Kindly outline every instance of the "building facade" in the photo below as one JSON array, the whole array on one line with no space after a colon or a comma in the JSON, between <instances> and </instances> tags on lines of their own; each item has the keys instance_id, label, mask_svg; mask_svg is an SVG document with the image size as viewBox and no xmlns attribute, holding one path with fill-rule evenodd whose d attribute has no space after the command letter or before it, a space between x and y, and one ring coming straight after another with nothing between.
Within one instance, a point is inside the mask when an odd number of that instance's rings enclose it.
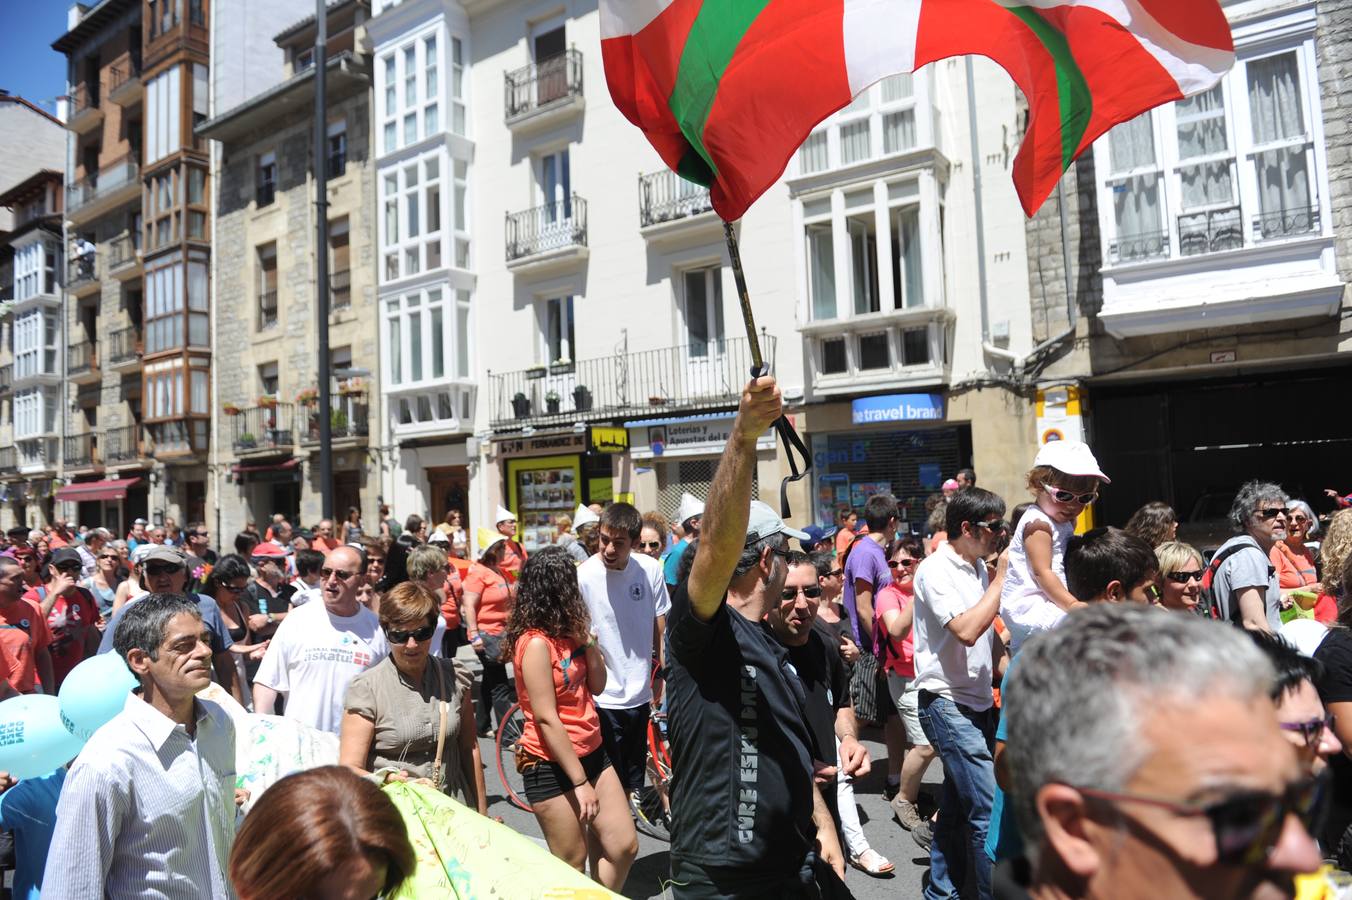
<instances>
[{"instance_id":1,"label":"building facade","mask_svg":"<svg viewBox=\"0 0 1352 900\"><path fill-rule=\"evenodd\" d=\"M219 179L216 202L215 347L232 365L218 368L212 454L217 476L219 533L232 536L250 521L265 522L273 512L310 525L322 516L322 493L330 492L338 515L355 506L369 522L377 517L379 439L378 396L370 389L378 366L375 282L375 180L370 149L370 60L365 32L369 9L363 0L350 0L329 5L327 29L327 122L323 164L327 174L330 363L333 371L331 424L334 465L333 484L320 485L316 315L316 189L314 163L314 18L303 19L272 38L279 52L277 80L235 106L217 111L197 132L216 143ZM234 56L217 43L219 57ZM228 71L215 73L218 79L234 77Z\"/></svg>"}]
</instances>

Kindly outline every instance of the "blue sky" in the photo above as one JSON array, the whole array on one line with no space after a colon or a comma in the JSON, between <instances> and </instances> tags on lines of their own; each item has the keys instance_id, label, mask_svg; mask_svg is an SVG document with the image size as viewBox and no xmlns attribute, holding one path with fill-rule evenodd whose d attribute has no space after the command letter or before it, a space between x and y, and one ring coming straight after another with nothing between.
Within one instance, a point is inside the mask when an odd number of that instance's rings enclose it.
<instances>
[{"instance_id":1,"label":"blue sky","mask_svg":"<svg viewBox=\"0 0 1352 900\"><path fill-rule=\"evenodd\" d=\"M65 57L51 49L50 44L65 32L68 3L64 0L0 0L0 87L31 101L51 112L55 111L54 99L65 91Z\"/></svg>"}]
</instances>

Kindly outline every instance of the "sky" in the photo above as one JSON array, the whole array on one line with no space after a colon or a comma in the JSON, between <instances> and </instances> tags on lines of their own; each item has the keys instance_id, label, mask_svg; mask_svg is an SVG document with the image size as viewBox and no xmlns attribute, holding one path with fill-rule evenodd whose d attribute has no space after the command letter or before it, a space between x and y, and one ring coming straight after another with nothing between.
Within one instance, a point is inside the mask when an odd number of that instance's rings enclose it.
<instances>
[{"instance_id":1,"label":"sky","mask_svg":"<svg viewBox=\"0 0 1352 900\"><path fill-rule=\"evenodd\" d=\"M55 98L65 92L65 57L50 48L51 43L65 33L69 3L65 0L0 0L0 88L25 98L51 112L55 113Z\"/></svg>"}]
</instances>

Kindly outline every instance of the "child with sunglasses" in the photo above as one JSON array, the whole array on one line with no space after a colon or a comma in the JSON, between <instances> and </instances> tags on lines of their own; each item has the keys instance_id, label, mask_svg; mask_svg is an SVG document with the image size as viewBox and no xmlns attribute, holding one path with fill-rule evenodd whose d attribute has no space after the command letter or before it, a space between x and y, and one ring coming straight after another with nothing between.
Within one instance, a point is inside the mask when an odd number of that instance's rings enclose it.
<instances>
[{"instance_id":1,"label":"child with sunglasses","mask_svg":"<svg viewBox=\"0 0 1352 900\"><path fill-rule=\"evenodd\" d=\"M1017 653L1024 640L1037 632L1052 629L1071 609L1081 605L1065 584L1064 559L1067 543L1074 532L1076 519L1098 496L1099 483L1110 483L1087 445L1078 441L1053 441L1040 448L1026 481L1035 499L1016 524L1009 545L1009 566L1001 596L1000 615L1009 631L1011 654Z\"/></svg>"}]
</instances>

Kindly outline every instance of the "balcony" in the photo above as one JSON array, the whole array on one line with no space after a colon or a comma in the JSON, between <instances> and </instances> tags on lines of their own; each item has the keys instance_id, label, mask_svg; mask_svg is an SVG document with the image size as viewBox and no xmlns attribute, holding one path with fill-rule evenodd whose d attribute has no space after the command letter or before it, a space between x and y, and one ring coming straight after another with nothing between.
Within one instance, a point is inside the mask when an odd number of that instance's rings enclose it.
<instances>
[{"instance_id":1,"label":"balcony","mask_svg":"<svg viewBox=\"0 0 1352 900\"><path fill-rule=\"evenodd\" d=\"M580 114L585 107L583 88L583 57L581 51L570 49L561 54L523 67L505 74L505 123L514 132L520 134L557 124Z\"/></svg>"},{"instance_id":2,"label":"balcony","mask_svg":"<svg viewBox=\"0 0 1352 900\"><path fill-rule=\"evenodd\" d=\"M334 445L345 444L352 445L364 443L369 435L368 403L363 395L336 395L331 398L331 413L330 418L331 440ZM303 407L306 425L301 437L301 444L318 448L320 437L320 418L318 405Z\"/></svg>"},{"instance_id":3,"label":"balcony","mask_svg":"<svg viewBox=\"0 0 1352 900\"><path fill-rule=\"evenodd\" d=\"M17 453L17 472L24 475L45 475L56 470L59 453L57 437L52 436L40 436L16 439L15 446Z\"/></svg>"},{"instance_id":4,"label":"balcony","mask_svg":"<svg viewBox=\"0 0 1352 900\"><path fill-rule=\"evenodd\" d=\"M351 272L349 268L331 273L329 282L330 294L330 312L351 308Z\"/></svg>"},{"instance_id":5,"label":"balcony","mask_svg":"<svg viewBox=\"0 0 1352 900\"><path fill-rule=\"evenodd\" d=\"M140 199L141 184L139 180L139 167L133 155L128 155L93 174L85 177L67 188L67 217L77 225L86 223L124 204Z\"/></svg>"},{"instance_id":6,"label":"balcony","mask_svg":"<svg viewBox=\"0 0 1352 900\"><path fill-rule=\"evenodd\" d=\"M1241 211L1238 205L1204 212L1180 215L1177 219L1180 255L1187 256L1238 249L1244 245Z\"/></svg>"},{"instance_id":7,"label":"balcony","mask_svg":"<svg viewBox=\"0 0 1352 900\"><path fill-rule=\"evenodd\" d=\"M100 467L100 460L97 435L92 433L67 436L63 438L63 456L64 465L67 470L86 470Z\"/></svg>"},{"instance_id":8,"label":"balcony","mask_svg":"<svg viewBox=\"0 0 1352 900\"><path fill-rule=\"evenodd\" d=\"M67 376L70 382L76 384L85 384L96 383L101 380L97 350L97 346L94 342L86 340L81 340L72 343L67 349Z\"/></svg>"},{"instance_id":9,"label":"balcony","mask_svg":"<svg viewBox=\"0 0 1352 900\"><path fill-rule=\"evenodd\" d=\"M128 465L138 466L147 462L151 455L149 446L143 439L141 425L129 425L121 427L106 429L102 443L101 453L104 463L109 466Z\"/></svg>"},{"instance_id":10,"label":"balcony","mask_svg":"<svg viewBox=\"0 0 1352 900\"><path fill-rule=\"evenodd\" d=\"M97 83L92 85L85 83L76 86L70 96L70 114L66 124L69 129L79 134L85 134L100 125L105 117L100 105L99 89Z\"/></svg>"},{"instance_id":11,"label":"balcony","mask_svg":"<svg viewBox=\"0 0 1352 900\"><path fill-rule=\"evenodd\" d=\"M12 391L13 369L12 365L0 366L0 395L8 394Z\"/></svg>"},{"instance_id":12,"label":"balcony","mask_svg":"<svg viewBox=\"0 0 1352 900\"><path fill-rule=\"evenodd\" d=\"M108 100L125 108L133 107L141 101L143 94L143 88L141 80L141 60L138 55L129 54L123 56L121 60L110 68L109 75Z\"/></svg>"},{"instance_id":13,"label":"balcony","mask_svg":"<svg viewBox=\"0 0 1352 900\"><path fill-rule=\"evenodd\" d=\"M179 419L162 421L148 425L151 435L151 443L146 449L158 460L176 457L202 457L207 451L207 442L208 422L204 419Z\"/></svg>"},{"instance_id":14,"label":"balcony","mask_svg":"<svg viewBox=\"0 0 1352 900\"><path fill-rule=\"evenodd\" d=\"M85 255L73 257L67 260L66 288L69 293L76 297L83 297L97 293L101 286L99 278L98 255L95 251Z\"/></svg>"},{"instance_id":15,"label":"balcony","mask_svg":"<svg viewBox=\"0 0 1352 900\"><path fill-rule=\"evenodd\" d=\"M142 270L140 248L140 230L134 230L118 235L109 242L107 254L107 273L123 281L132 280L141 276Z\"/></svg>"},{"instance_id":16,"label":"balcony","mask_svg":"<svg viewBox=\"0 0 1352 900\"><path fill-rule=\"evenodd\" d=\"M1110 242L1108 255L1110 264L1116 265L1152 259L1167 258L1170 254L1170 236L1168 231L1157 231L1123 236Z\"/></svg>"},{"instance_id":17,"label":"balcony","mask_svg":"<svg viewBox=\"0 0 1352 900\"><path fill-rule=\"evenodd\" d=\"M666 237L693 234L715 236L722 233L722 221L714 214L709 189L689 181L669 170L639 176L640 212L640 229L646 238L659 240Z\"/></svg>"},{"instance_id":18,"label":"balcony","mask_svg":"<svg viewBox=\"0 0 1352 900\"><path fill-rule=\"evenodd\" d=\"M142 343L139 331L136 327L128 327L109 333L106 350L106 364L113 371L123 374L139 370L141 363Z\"/></svg>"},{"instance_id":19,"label":"balcony","mask_svg":"<svg viewBox=\"0 0 1352 900\"><path fill-rule=\"evenodd\" d=\"M241 409L231 417L232 447L237 456L274 454L280 452L292 452L294 441L292 428L294 408L292 404L279 402L274 406L263 406Z\"/></svg>"},{"instance_id":20,"label":"balcony","mask_svg":"<svg viewBox=\"0 0 1352 900\"><path fill-rule=\"evenodd\" d=\"M509 429L522 426L563 425L581 421L659 414L664 415L736 407L752 365L749 344L744 337L553 365L500 374L490 374L491 405L489 416L493 429ZM776 343L772 336L762 335L761 344L766 361L773 367Z\"/></svg>"},{"instance_id":21,"label":"balcony","mask_svg":"<svg viewBox=\"0 0 1352 900\"><path fill-rule=\"evenodd\" d=\"M11 476L17 474L17 453L13 446L0 447L0 477Z\"/></svg>"},{"instance_id":22,"label":"balcony","mask_svg":"<svg viewBox=\"0 0 1352 900\"><path fill-rule=\"evenodd\" d=\"M580 196L572 196L521 212L506 214L506 262L510 270L540 272L570 267L579 263L587 257L587 236L586 203Z\"/></svg>"}]
</instances>

